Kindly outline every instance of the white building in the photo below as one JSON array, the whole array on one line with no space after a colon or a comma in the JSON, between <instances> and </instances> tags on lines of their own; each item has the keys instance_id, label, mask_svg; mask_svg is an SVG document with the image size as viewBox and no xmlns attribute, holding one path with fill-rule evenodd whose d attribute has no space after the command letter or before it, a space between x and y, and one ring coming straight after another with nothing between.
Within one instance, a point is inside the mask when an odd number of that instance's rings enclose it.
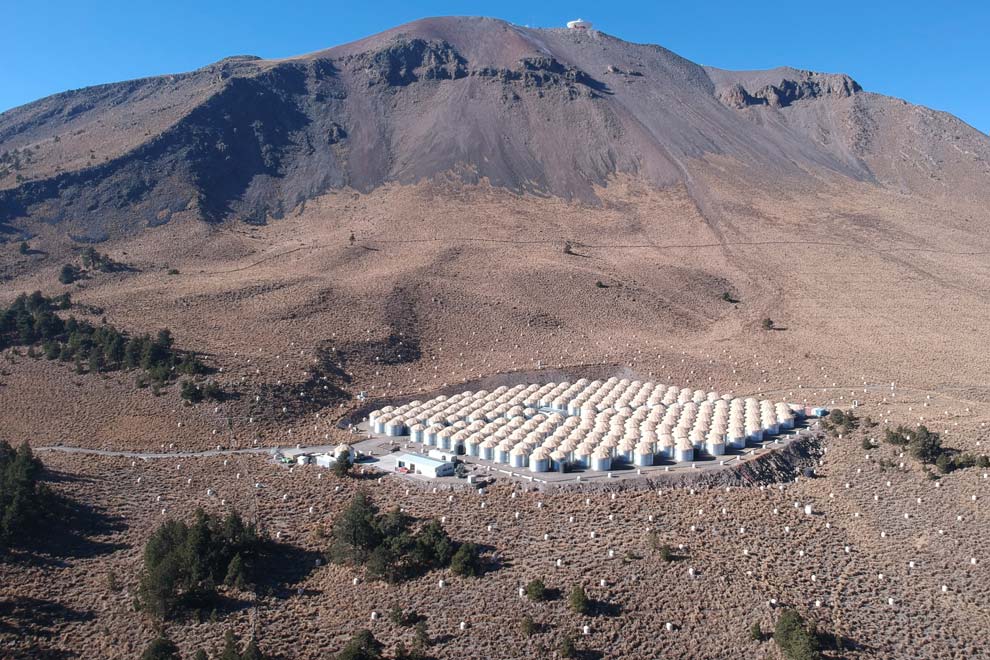
<instances>
[{"instance_id":1,"label":"white building","mask_svg":"<svg viewBox=\"0 0 990 660\"><path fill-rule=\"evenodd\" d=\"M431 449L428 453L429 457L442 462L453 462L455 455L455 453L451 451L436 449Z\"/></svg>"},{"instance_id":2,"label":"white building","mask_svg":"<svg viewBox=\"0 0 990 660\"><path fill-rule=\"evenodd\" d=\"M397 456L397 471L415 474L420 474L429 477L434 477L453 476L455 468L453 463L419 455L405 453Z\"/></svg>"}]
</instances>

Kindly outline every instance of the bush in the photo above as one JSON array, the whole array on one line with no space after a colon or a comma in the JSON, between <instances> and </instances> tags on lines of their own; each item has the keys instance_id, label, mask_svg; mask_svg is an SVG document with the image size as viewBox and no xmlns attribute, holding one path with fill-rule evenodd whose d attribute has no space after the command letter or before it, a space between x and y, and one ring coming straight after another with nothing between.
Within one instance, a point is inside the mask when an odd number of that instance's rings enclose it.
<instances>
[{"instance_id":1,"label":"bush","mask_svg":"<svg viewBox=\"0 0 990 660\"><path fill-rule=\"evenodd\" d=\"M668 562L674 561L676 557L671 546L665 544L661 546L659 552L660 556L663 561Z\"/></svg>"},{"instance_id":2,"label":"bush","mask_svg":"<svg viewBox=\"0 0 990 660\"><path fill-rule=\"evenodd\" d=\"M574 641L572 637L568 635L562 639L558 651L560 657L569 659L577 657L577 649Z\"/></svg>"},{"instance_id":3,"label":"bush","mask_svg":"<svg viewBox=\"0 0 990 660\"><path fill-rule=\"evenodd\" d=\"M769 318L764 318L761 323L761 327L765 330L769 331L774 329L775 325L773 320Z\"/></svg>"},{"instance_id":4,"label":"bush","mask_svg":"<svg viewBox=\"0 0 990 660\"><path fill-rule=\"evenodd\" d=\"M542 581L539 578L532 580L526 585L525 590L526 595L532 602L542 602L546 600L548 596L546 587Z\"/></svg>"},{"instance_id":5,"label":"bush","mask_svg":"<svg viewBox=\"0 0 990 660\"><path fill-rule=\"evenodd\" d=\"M22 241L19 246L19 253L22 255L26 255L30 254L30 249L28 244L26 241Z\"/></svg>"},{"instance_id":6,"label":"bush","mask_svg":"<svg viewBox=\"0 0 990 660\"><path fill-rule=\"evenodd\" d=\"M265 656L261 652L254 638L249 640L249 641L244 650L240 656L240 660L264 660Z\"/></svg>"},{"instance_id":7,"label":"bush","mask_svg":"<svg viewBox=\"0 0 990 660\"><path fill-rule=\"evenodd\" d=\"M383 645L377 640L369 630L365 629L355 634L345 647L335 656L335 660L381 660Z\"/></svg>"},{"instance_id":8,"label":"bush","mask_svg":"<svg viewBox=\"0 0 990 660\"><path fill-rule=\"evenodd\" d=\"M184 400L194 404L202 402L205 398L202 390L193 382L188 380L183 380L180 385L180 397Z\"/></svg>"},{"instance_id":9,"label":"bush","mask_svg":"<svg viewBox=\"0 0 990 660\"><path fill-rule=\"evenodd\" d=\"M780 648L784 656L789 660L816 660L821 657L818 640L806 627L803 618L793 609L785 609L780 616L774 630L774 639Z\"/></svg>"},{"instance_id":10,"label":"bush","mask_svg":"<svg viewBox=\"0 0 990 660\"><path fill-rule=\"evenodd\" d=\"M520 621L520 629L523 635L529 637L538 633L538 626L532 617L526 614Z\"/></svg>"},{"instance_id":11,"label":"bush","mask_svg":"<svg viewBox=\"0 0 990 660\"><path fill-rule=\"evenodd\" d=\"M759 622L754 622L750 629L750 636L753 641L762 641L764 637L761 626Z\"/></svg>"},{"instance_id":12,"label":"bush","mask_svg":"<svg viewBox=\"0 0 990 660\"><path fill-rule=\"evenodd\" d=\"M339 477L345 477L350 475L352 464L349 453L345 453L336 459L333 465L333 473Z\"/></svg>"},{"instance_id":13,"label":"bush","mask_svg":"<svg viewBox=\"0 0 990 660\"><path fill-rule=\"evenodd\" d=\"M941 440L937 433L930 432L926 426L920 425L914 433L909 444L909 450L914 457L924 463L932 463L936 462L942 453Z\"/></svg>"},{"instance_id":14,"label":"bush","mask_svg":"<svg viewBox=\"0 0 990 660\"><path fill-rule=\"evenodd\" d=\"M456 575L468 577L475 577L480 576L483 572L483 568L480 556L480 550L476 544L468 542L462 544L453 555L451 562L451 571Z\"/></svg>"},{"instance_id":15,"label":"bush","mask_svg":"<svg viewBox=\"0 0 990 660\"><path fill-rule=\"evenodd\" d=\"M160 636L152 641L142 654L139 660L180 660L179 648L170 640L164 636Z\"/></svg>"},{"instance_id":16,"label":"bush","mask_svg":"<svg viewBox=\"0 0 990 660\"><path fill-rule=\"evenodd\" d=\"M868 438L863 438L862 443L862 447L863 449L868 451L873 449L873 445L872 441Z\"/></svg>"},{"instance_id":17,"label":"bush","mask_svg":"<svg viewBox=\"0 0 990 660\"><path fill-rule=\"evenodd\" d=\"M70 264L64 264L61 269L58 278L60 283L68 285L74 282L79 278L80 274L78 269Z\"/></svg>"},{"instance_id":18,"label":"bush","mask_svg":"<svg viewBox=\"0 0 990 660\"><path fill-rule=\"evenodd\" d=\"M427 625L425 620L421 619L415 624L414 629L413 649L418 652L422 653L432 643L428 633Z\"/></svg>"},{"instance_id":19,"label":"bush","mask_svg":"<svg viewBox=\"0 0 990 660\"><path fill-rule=\"evenodd\" d=\"M840 409L832 409L823 421L823 425L826 430L836 433L848 434L859 426L859 418L851 411L846 412Z\"/></svg>"},{"instance_id":20,"label":"bush","mask_svg":"<svg viewBox=\"0 0 990 660\"><path fill-rule=\"evenodd\" d=\"M570 592L568 599L568 605L573 612L580 615L586 615L590 613L591 609L591 603L581 585L575 585Z\"/></svg>"}]
</instances>

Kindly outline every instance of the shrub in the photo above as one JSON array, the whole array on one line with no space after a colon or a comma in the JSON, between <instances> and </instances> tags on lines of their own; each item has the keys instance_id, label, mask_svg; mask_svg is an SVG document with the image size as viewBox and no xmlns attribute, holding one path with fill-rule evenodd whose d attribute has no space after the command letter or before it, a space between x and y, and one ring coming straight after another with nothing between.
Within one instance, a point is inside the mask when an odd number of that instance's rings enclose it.
<instances>
[{"instance_id":1,"label":"shrub","mask_svg":"<svg viewBox=\"0 0 990 660\"><path fill-rule=\"evenodd\" d=\"M774 630L774 639L780 648L784 656L789 660L816 660L821 657L818 640L806 627L805 623L801 616L793 609L785 609L781 613Z\"/></svg>"},{"instance_id":2,"label":"shrub","mask_svg":"<svg viewBox=\"0 0 990 660\"><path fill-rule=\"evenodd\" d=\"M345 477L350 475L352 464L349 453L345 453L336 459L333 465L333 473L339 477Z\"/></svg>"},{"instance_id":3,"label":"shrub","mask_svg":"<svg viewBox=\"0 0 990 660\"><path fill-rule=\"evenodd\" d=\"M586 615L590 613L591 608L591 604L582 586L580 585L575 585L570 592L568 599L568 605L573 612L580 615Z\"/></svg>"},{"instance_id":4,"label":"shrub","mask_svg":"<svg viewBox=\"0 0 990 660\"><path fill-rule=\"evenodd\" d=\"M532 602L544 602L547 598L547 590L543 582L538 578L533 580L532 580L526 585L525 590L526 595Z\"/></svg>"},{"instance_id":5,"label":"shrub","mask_svg":"<svg viewBox=\"0 0 990 660\"><path fill-rule=\"evenodd\" d=\"M920 425L914 433L909 444L909 449L914 457L925 463L935 463L942 453L941 441L939 435L930 431L926 426Z\"/></svg>"},{"instance_id":6,"label":"shrub","mask_svg":"<svg viewBox=\"0 0 990 660\"><path fill-rule=\"evenodd\" d=\"M224 647L219 657L219 660L240 660L240 655L237 646L237 638L231 629L227 629L224 638Z\"/></svg>"},{"instance_id":7,"label":"shrub","mask_svg":"<svg viewBox=\"0 0 990 660\"><path fill-rule=\"evenodd\" d=\"M160 636L152 641L142 654L140 660L180 660L179 648L170 640L164 636Z\"/></svg>"},{"instance_id":8,"label":"shrub","mask_svg":"<svg viewBox=\"0 0 990 660\"><path fill-rule=\"evenodd\" d=\"M523 635L529 637L535 635L538 631L538 626L532 617L526 614L520 621L520 629Z\"/></svg>"},{"instance_id":9,"label":"shrub","mask_svg":"<svg viewBox=\"0 0 990 660\"><path fill-rule=\"evenodd\" d=\"M761 327L765 330L769 331L774 329L775 325L773 320L769 318L764 318L761 323Z\"/></svg>"},{"instance_id":10,"label":"shrub","mask_svg":"<svg viewBox=\"0 0 990 660\"><path fill-rule=\"evenodd\" d=\"M569 659L577 657L577 649L574 641L572 637L568 635L562 639L558 651L560 657Z\"/></svg>"},{"instance_id":11,"label":"shrub","mask_svg":"<svg viewBox=\"0 0 990 660\"><path fill-rule=\"evenodd\" d=\"M64 264L61 269L58 278L60 283L68 285L74 282L78 279L80 274L78 269L70 264Z\"/></svg>"},{"instance_id":12,"label":"shrub","mask_svg":"<svg viewBox=\"0 0 990 660\"><path fill-rule=\"evenodd\" d=\"M761 626L759 622L754 622L750 629L750 636L752 640L757 641L763 641L763 634Z\"/></svg>"},{"instance_id":13,"label":"shrub","mask_svg":"<svg viewBox=\"0 0 990 660\"><path fill-rule=\"evenodd\" d=\"M363 629L354 635L344 648L335 656L335 660L381 660L383 646L368 629Z\"/></svg>"},{"instance_id":14,"label":"shrub","mask_svg":"<svg viewBox=\"0 0 990 660\"><path fill-rule=\"evenodd\" d=\"M240 656L240 660L264 660L264 656L261 652L254 638L251 638Z\"/></svg>"},{"instance_id":15,"label":"shrub","mask_svg":"<svg viewBox=\"0 0 990 660\"><path fill-rule=\"evenodd\" d=\"M414 629L413 649L418 652L424 651L427 647L431 645L431 640L429 636L426 621L422 619L415 624Z\"/></svg>"},{"instance_id":16,"label":"shrub","mask_svg":"<svg viewBox=\"0 0 990 660\"><path fill-rule=\"evenodd\" d=\"M28 244L26 241L22 241L19 246L19 253L22 255L26 255L30 254L30 249Z\"/></svg>"},{"instance_id":17,"label":"shrub","mask_svg":"<svg viewBox=\"0 0 990 660\"><path fill-rule=\"evenodd\" d=\"M661 546L659 552L661 559L666 562L670 562L676 559L676 555L675 555L671 546L664 544L666 545Z\"/></svg>"},{"instance_id":18,"label":"shrub","mask_svg":"<svg viewBox=\"0 0 990 660\"><path fill-rule=\"evenodd\" d=\"M451 562L451 571L456 575L468 577L476 577L482 574L483 568L480 556L480 550L476 544L468 542L462 544L453 555Z\"/></svg>"},{"instance_id":19,"label":"shrub","mask_svg":"<svg viewBox=\"0 0 990 660\"><path fill-rule=\"evenodd\" d=\"M863 449L868 451L873 449L873 445L872 441L868 438L864 437L862 441L862 447Z\"/></svg>"},{"instance_id":20,"label":"shrub","mask_svg":"<svg viewBox=\"0 0 990 660\"><path fill-rule=\"evenodd\" d=\"M184 400L194 404L202 402L205 398L202 390L194 382L187 380L181 381L180 390L180 397Z\"/></svg>"}]
</instances>

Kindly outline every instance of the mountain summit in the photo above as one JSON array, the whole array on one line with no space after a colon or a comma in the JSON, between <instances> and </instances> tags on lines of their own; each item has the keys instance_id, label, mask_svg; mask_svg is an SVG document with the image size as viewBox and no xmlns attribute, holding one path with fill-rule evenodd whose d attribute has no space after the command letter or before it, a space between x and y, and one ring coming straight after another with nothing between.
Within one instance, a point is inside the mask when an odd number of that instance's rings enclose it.
<instances>
[{"instance_id":1,"label":"mountain summit","mask_svg":"<svg viewBox=\"0 0 990 660\"><path fill-rule=\"evenodd\" d=\"M849 76L780 68L767 71L734 72L699 66L659 46L629 43L595 30L532 29L489 18L431 18L410 23L349 44L281 61L234 56L192 72L103 85L55 95L0 114L0 230L15 234L28 218L61 225L74 234L96 241L118 232L167 222L176 214L191 213L211 223L231 218L260 223L278 217L326 191L348 187L364 193L389 182L407 183L443 176L525 192L595 202L597 189L617 175L631 175L659 187L683 183L703 209L708 176L743 177L769 190L785 181L852 179L923 196L946 195L949 180L955 195L985 196L990 168L990 139L952 116L865 91Z\"/></svg>"}]
</instances>

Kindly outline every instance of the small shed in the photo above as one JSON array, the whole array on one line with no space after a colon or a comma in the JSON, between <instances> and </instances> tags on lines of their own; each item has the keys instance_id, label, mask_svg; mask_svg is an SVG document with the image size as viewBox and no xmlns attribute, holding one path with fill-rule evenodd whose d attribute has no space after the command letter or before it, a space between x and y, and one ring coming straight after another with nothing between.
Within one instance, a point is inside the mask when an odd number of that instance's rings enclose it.
<instances>
[{"instance_id":1,"label":"small shed","mask_svg":"<svg viewBox=\"0 0 990 660\"><path fill-rule=\"evenodd\" d=\"M405 453L398 456L396 460L397 471L414 474L420 474L429 477L434 477L453 476L455 469L454 464L448 461L439 460L425 456Z\"/></svg>"}]
</instances>

